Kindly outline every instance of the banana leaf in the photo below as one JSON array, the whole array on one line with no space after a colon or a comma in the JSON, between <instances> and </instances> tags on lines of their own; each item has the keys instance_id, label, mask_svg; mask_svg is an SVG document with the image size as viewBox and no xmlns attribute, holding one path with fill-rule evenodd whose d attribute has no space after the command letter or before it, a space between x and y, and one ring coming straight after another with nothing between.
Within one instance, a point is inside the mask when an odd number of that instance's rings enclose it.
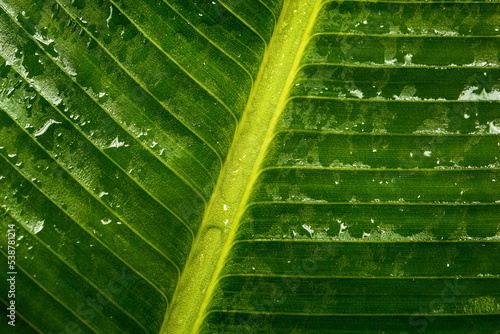
<instances>
[{"instance_id":1,"label":"banana leaf","mask_svg":"<svg viewBox=\"0 0 500 334\"><path fill-rule=\"evenodd\" d=\"M310 333L500 333L500 3L496 0L94 0L0 0L0 238L2 333Z\"/></svg>"}]
</instances>

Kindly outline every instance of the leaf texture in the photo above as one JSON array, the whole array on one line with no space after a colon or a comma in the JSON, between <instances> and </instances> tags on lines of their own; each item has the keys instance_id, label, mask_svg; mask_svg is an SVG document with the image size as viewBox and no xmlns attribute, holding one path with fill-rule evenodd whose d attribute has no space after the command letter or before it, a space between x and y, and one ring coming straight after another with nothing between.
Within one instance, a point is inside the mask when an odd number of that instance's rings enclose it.
<instances>
[{"instance_id":1,"label":"leaf texture","mask_svg":"<svg viewBox=\"0 0 500 334\"><path fill-rule=\"evenodd\" d=\"M0 110L0 217L2 236L0 251L5 264L8 258L7 226L16 225L16 325L24 333L422 333L497 333L500 319L500 219L500 62L500 4L496 1L366 1L230 0L218 1L54 0L1 0L0 5ZM0 298L5 307L9 302L5 293Z\"/></svg>"}]
</instances>

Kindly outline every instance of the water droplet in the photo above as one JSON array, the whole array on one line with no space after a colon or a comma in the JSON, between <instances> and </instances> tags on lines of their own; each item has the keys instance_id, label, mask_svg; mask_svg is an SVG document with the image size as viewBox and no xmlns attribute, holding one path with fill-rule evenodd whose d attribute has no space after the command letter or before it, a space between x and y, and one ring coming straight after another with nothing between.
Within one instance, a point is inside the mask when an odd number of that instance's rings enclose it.
<instances>
[{"instance_id":1,"label":"water droplet","mask_svg":"<svg viewBox=\"0 0 500 334\"><path fill-rule=\"evenodd\" d=\"M303 224L302 226L306 231L310 233L311 239L313 236L314 231L310 225Z\"/></svg>"},{"instance_id":2,"label":"water droplet","mask_svg":"<svg viewBox=\"0 0 500 334\"><path fill-rule=\"evenodd\" d=\"M36 137L44 134L52 124L61 124L61 122L56 121L52 119L51 119L45 123L41 129L36 132L35 132L34 136Z\"/></svg>"},{"instance_id":3,"label":"water droplet","mask_svg":"<svg viewBox=\"0 0 500 334\"><path fill-rule=\"evenodd\" d=\"M489 124L489 133L498 134L500 134L500 126L497 126L492 122L487 123Z\"/></svg>"},{"instance_id":4,"label":"water droplet","mask_svg":"<svg viewBox=\"0 0 500 334\"><path fill-rule=\"evenodd\" d=\"M118 148L122 146L124 146L125 143L124 142L120 142L118 138L117 136L112 142L110 146L106 148L114 148L112 147Z\"/></svg>"},{"instance_id":5,"label":"water droplet","mask_svg":"<svg viewBox=\"0 0 500 334\"><path fill-rule=\"evenodd\" d=\"M404 64L407 65L411 65L412 63L412 59L413 55L412 54L408 54L404 56Z\"/></svg>"},{"instance_id":6,"label":"water droplet","mask_svg":"<svg viewBox=\"0 0 500 334\"><path fill-rule=\"evenodd\" d=\"M113 6L110 6L110 12L108 18L106 20L107 27L110 28L110 22L112 18L113 14Z\"/></svg>"},{"instance_id":7,"label":"water droplet","mask_svg":"<svg viewBox=\"0 0 500 334\"><path fill-rule=\"evenodd\" d=\"M40 221L38 221L34 223L28 223L28 229L35 234L39 233L43 228L44 226L44 220Z\"/></svg>"}]
</instances>

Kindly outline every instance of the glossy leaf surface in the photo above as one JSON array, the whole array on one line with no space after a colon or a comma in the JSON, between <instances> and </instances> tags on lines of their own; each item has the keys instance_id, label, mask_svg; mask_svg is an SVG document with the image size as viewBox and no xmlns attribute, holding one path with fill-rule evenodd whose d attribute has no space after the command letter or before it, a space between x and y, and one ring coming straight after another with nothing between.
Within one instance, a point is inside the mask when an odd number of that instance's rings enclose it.
<instances>
[{"instance_id":1,"label":"glossy leaf surface","mask_svg":"<svg viewBox=\"0 0 500 334\"><path fill-rule=\"evenodd\" d=\"M2 270L8 273L8 229L13 223L16 233L16 330L22 333L272 333L494 333L500 329L500 162L500 4L496 1L414 1L228 0L220 1L54 0L1 0L0 5L0 211ZM3 280L0 301L6 310L8 283ZM4 320L0 329L13 330Z\"/></svg>"}]
</instances>

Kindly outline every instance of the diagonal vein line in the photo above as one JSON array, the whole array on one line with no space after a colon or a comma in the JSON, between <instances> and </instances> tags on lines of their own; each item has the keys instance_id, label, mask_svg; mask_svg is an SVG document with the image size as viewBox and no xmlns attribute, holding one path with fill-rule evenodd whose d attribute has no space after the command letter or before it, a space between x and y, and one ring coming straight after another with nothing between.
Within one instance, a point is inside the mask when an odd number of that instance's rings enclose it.
<instances>
[{"instance_id":1,"label":"diagonal vein line","mask_svg":"<svg viewBox=\"0 0 500 334\"><path fill-rule=\"evenodd\" d=\"M278 21L275 14L264 1L260 0L256 0L259 2L270 12L273 17L274 25L276 28L277 21Z\"/></svg>"},{"instance_id":2,"label":"diagonal vein line","mask_svg":"<svg viewBox=\"0 0 500 334\"><path fill-rule=\"evenodd\" d=\"M499 102L500 100L437 100L439 99L431 100L418 100L404 99L400 100L392 99L368 98L344 98L321 96L307 95L309 96L296 95L288 98L285 104L289 102L294 99L309 99L328 100L343 101L366 102L393 102L416 103L473 103L484 102L488 103Z\"/></svg>"},{"instance_id":3,"label":"diagonal vein line","mask_svg":"<svg viewBox=\"0 0 500 334\"><path fill-rule=\"evenodd\" d=\"M93 332L97 334L98 334L98 332L90 326L90 324L85 321L76 313L68 306L58 298L51 292L46 288L37 280L33 277L16 262L16 267L22 271L25 275L37 285L51 297L72 314L78 319ZM7 256L2 249L1 251L0 249L0 254L1 254L6 258L8 257Z\"/></svg>"},{"instance_id":4,"label":"diagonal vein line","mask_svg":"<svg viewBox=\"0 0 500 334\"><path fill-rule=\"evenodd\" d=\"M160 101L142 83L113 55L111 53L85 26L81 24L81 23L66 7L59 3L59 0L56 0L57 2L74 21L102 48L117 64L128 76L146 92L173 117L184 126L187 130L193 134L214 151L222 164L222 159L216 150L206 141L191 128L186 125L181 119L165 106L165 104ZM210 173L202 163L188 151L181 146L179 147L201 165L201 167L210 175ZM163 160L158 158L159 162L160 161L182 179L186 183L193 188L195 187L191 184L180 175L171 167L166 164ZM42 48L41 48L45 53L49 57L56 63L55 59ZM148 120L154 123L147 115L141 112ZM103 109L97 101L94 101ZM155 154L151 151L153 155ZM64 72L67 72L63 69ZM171 137L167 135L167 137Z\"/></svg>"},{"instance_id":5,"label":"diagonal vein line","mask_svg":"<svg viewBox=\"0 0 500 334\"><path fill-rule=\"evenodd\" d=\"M202 319L203 323L206 323L208 317L213 313L243 314L262 315L267 315L271 318L277 315L300 317L334 317L338 318L343 317L354 317L358 318L375 317L387 317L391 318L398 317L403 317L407 318L411 316L420 315L425 317L430 315L425 313L419 314L404 314L400 313L384 314L367 314L339 313L315 313L293 312L279 312L275 311L271 312L259 311L241 310L231 309L233 310L223 309L212 309L204 314ZM433 313L432 316L445 317L470 317L493 316L498 314L490 313L461 313L463 314L451 313L447 314L443 313ZM407 333L403 331L400 333ZM238 319L242 319L240 316Z\"/></svg>"},{"instance_id":6,"label":"diagonal vein line","mask_svg":"<svg viewBox=\"0 0 500 334\"><path fill-rule=\"evenodd\" d=\"M232 273L221 276L220 279L231 277L254 277L284 278L288 277L301 278L324 279L326 278L353 279L374 280L378 279L383 280L407 280L414 279L425 280L448 279L456 279L458 276L408 276L404 277L394 276L358 276L336 275L301 275L283 274L261 273L250 274L240 273ZM460 276L460 279L477 279L479 276ZM487 276L480 279L498 279L500 276Z\"/></svg>"},{"instance_id":7,"label":"diagonal vein line","mask_svg":"<svg viewBox=\"0 0 500 334\"><path fill-rule=\"evenodd\" d=\"M194 185L189 182L175 170L175 169L168 165L161 159L146 145L141 141L140 141L126 128L122 124L112 117L111 117L115 122L118 125L128 134L133 138L137 140L139 144L145 148L148 151L164 165L169 169L176 175L181 179L199 195L206 204L205 199L199 192ZM39 47L53 62L57 66L61 69L64 74L66 75L83 91L96 103L98 107L104 111L106 115L110 115L107 111L103 106L99 104L97 100L84 89L67 71L59 65L51 55L46 53L37 40L33 39L31 35L28 33L21 27L26 33ZM187 151L185 151L181 146L181 149L191 156L195 160L209 173L205 166L194 157ZM214 149L214 152L218 157L222 164L222 160L218 153ZM206 145L213 149L211 146L200 138ZM149 117L145 115L146 118L153 123ZM21 75L25 81L27 80ZM6 58L2 56L2 58ZM20 72L16 70L16 72Z\"/></svg>"},{"instance_id":8,"label":"diagonal vein line","mask_svg":"<svg viewBox=\"0 0 500 334\"><path fill-rule=\"evenodd\" d=\"M128 173L117 163L112 159L99 147L78 127L63 113L57 108L51 102L44 98L56 111L56 112L62 116L83 136L101 153L136 184L153 199L161 206L171 213L171 214L183 224L190 233L194 240L194 233L190 227L180 217L164 204L161 202L152 194L146 189L133 177ZM38 143L33 136L24 129L17 121L13 119L34 141ZM26 79L15 66L11 67L26 81ZM38 88L33 85L33 88L42 96L44 96ZM10 115L1 105L0 107L3 111L10 116ZM53 156L47 151L39 144L46 153ZM81 184L80 182L73 177L77 182ZM0 55L0 57L4 58L3 55ZM202 200L205 199L201 196Z\"/></svg>"},{"instance_id":9,"label":"diagonal vein line","mask_svg":"<svg viewBox=\"0 0 500 334\"><path fill-rule=\"evenodd\" d=\"M498 206L500 209L500 203L474 203L470 202L460 203L450 203L428 202L360 202L305 202L295 201L297 202L289 201L253 201L255 202L250 202L244 207L244 212L248 210L251 206L266 205L276 204L287 205L301 205L334 206L342 205L347 206L376 206L378 205L383 206L387 205L388 206Z\"/></svg>"},{"instance_id":10,"label":"diagonal vein line","mask_svg":"<svg viewBox=\"0 0 500 334\"><path fill-rule=\"evenodd\" d=\"M327 189L332 187L328 184L323 183L321 184L311 184L317 189ZM393 202L398 203L408 203L412 205L419 202L401 202L396 200L392 200L388 199L383 202L381 201L375 203L389 203ZM292 184L285 181L281 182L273 182L270 184L277 186L289 186ZM451 204L463 204L477 202L477 201L464 201L459 203L454 202ZM416 174L421 174L418 172L422 172L422 170L418 170L409 174L412 176ZM330 203L342 203L340 202L333 201L331 202L318 202L323 204ZM380 188L376 182L372 188ZM293 200L284 199L283 202L293 202ZM371 171L368 169L360 169L356 171ZM347 173L351 173L357 170L348 170ZM454 186L447 186L442 188L451 188ZM357 203L361 202L354 201L350 204ZM491 171L498 171L498 169L490 170ZM488 202L492 204L495 202ZM267 197L271 197L268 194ZM325 201L327 200L321 199L319 199ZM437 199L436 202L440 202ZM298 169L297 167L293 169ZM367 201L363 203L368 203Z\"/></svg>"},{"instance_id":11,"label":"diagonal vein line","mask_svg":"<svg viewBox=\"0 0 500 334\"><path fill-rule=\"evenodd\" d=\"M331 167L307 166L268 166L270 167L260 168L256 177L259 178L266 172L272 170L323 170L328 171L351 172L355 171L368 172L378 171L389 172L411 172L412 174L424 172L441 172L445 171L450 172L468 172L468 173L476 171L500 171L500 167L487 168L489 167L465 168L398 168L353 168ZM274 184L279 184L275 182Z\"/></svg>"},{"instance_id":12,"label":"diagonal vein line","mask_svg":"<svg viewBox=\"0 0 500 334\"><path fill-rule=\"evenodd\" d=\"M328 316L344 317L348 316L357 317L393 317L397 316L404 317L408 317L417 315L428 316L430 315L427 313L412 313L414 314L406 313L390 313L386 314L370 313L362 313L364 314L356 313L357 314L349 313L317 313L295 312L279 312L275 311L271 312L260 311L240 310L232 309L234 310L212 310L206 313L205 317L211 313L217 312L222 313L252 314L266 314L274 316L278 315L301 316L323 317ZM464 313L460 314L456 313L432 313L432 317L436 316L443 317L460 317L467 316L471 317L476 316L489 316L500 315L500 313Z\"/></svg>"},{"instance_id":13,"label":"diagonal vein line","mask_svg":"<svg viewBox=\"0 0 500 334\"><path fill-rule=\"evenodd\" d=\"M309 166L271 166L263 168L259 171L258 176L270 170L314 170L337 171L344 171L348 172L357 171L371 172L375 171L390 172L409 172L413 173L420 172L461 172L468 171L466 172L483 171L499 171L500 169L497 167L490 168L490 167L459 168L392 168L361 168L331 167Z\"/></svg>"},{"instance_id":14,"label":"diagonal vein line","mask_svg":"<svg viewBox=\"0 0 500 334\"><path fill-rule=\"evenodd\" d=\"M264 223L271 223L276 222L271 218L256 218L245 216L245 219L242 220L242 226L249 225L247 224ZM250 240L266 240L270 242L272 242L276 240L275 238L267 239L259 238L257 239L247 239ZM363 242L367 242L369 240L374 240L372 239L363 239L362 238ZM482 204L478 204L479 207ZM464 240L460 240L461 243ZM484 241L482 240L477 240L480 241ZM297 239L295 240L299 240L301 239ZM322 241L320 240L318 239L318 241ZM351 207L353 207L352 204Z\"/></svg>"},{"instance_id":15,"label":"diagonal vein line","mask_svg":"<svg viewBox=\"0 0 500 334\"><path fill-rule=\"evenodd\" d=\"M453 4L489 4L493 4L496 2L488 1L451 1L447 0L435 1L404 1L382 0L348 0L344 1L334 0L325 0L324 5L335 2L357 2L364 3L362 2L375 3L395 3L407 5L410 4L450 4L450 2Z\"/></svg>"},{"instance_id":16,"label":"diagonal vein line","mask_svg":"<svg viewBox=\"0 0 500 334\"><path fill-rule=\"evenodd\" d=\"M498 240L491 239L487 240L482 239L478 240L444 240L440 239L428 240L411 240L407 239L401 240L382 240L344 239L274 239L242 239L234 242L232 245L240 243L308 243L312 244L316 243L345 244L351 243L352 244L381 244L386 243L395 244L412 243L416 244L441 243L461 243L459 244L468 243L489 243L493 244L498 243ZM491 278L499 278L500 276L491 276ZM485 276L480 279L489 278ZM261 258L259 256L252 258ZM474 276L474 278L478 278L478 276Z\"/></svg>"},{"instance_id":17,"label":"diagonal vein line","mask_svg":"<svg viewBox=\"0 0 500 334\"><path fill-rule=\"evenodd\" d=\"M323 79L319 78L298 78L294 83L304 82L305 83L309 82L332 83L338 83L342 84L346 81L341 80L324 78ZM426 69L421 66L416 66L412 67L408 66L402 66L399 68L407 68L413 70L421 68ZM396 81L390 80L392 81L388 81L388 84L404 84L408 82L404 81ZM373 81L365 80L358 80L354 83L359 84L357 83L364 84L370 83ZM367 66L368 68L377 69L375 68L386 69L391 69L390 67L382 66L372 67L374 66ZM500 74L500 68L485 68L485 71L492 70L499 71ZM424 84L428 85L430 83L426 82L419 81L413 83L418 84ZM347 66L343 64L337 67L353 67L349 65ZM499 101L497 100L485 100L488 101ZM417 101L427 101L425 100L414 100ZM476 100L465 100L468 101L478 101ZM358 98L358 100L363 100L362 98ZM429 101L436 101L434 100L426 100ZM314 63L309 65L315 65ZM355 67L361 67L360 65ZM398 67L393 67L396 69ZM434 83L435 81L430 82Z\"/></svg>"},{"instance_id":18,"label":"diagonal vein line","mask_svg":"<svg viewBox=\"0 0 500 334\"><path fill-rule=\"evenodd\" d=\"M193 239L194 238L194 234L191 228L170 209L163 204L158 200L144 188L129 174L124 170L106 154L98 147L81 131L60 111L51 104L53 103L46 101L52 105L55 110L56 110L67 120L88 140L105 156L125 174L129 176L134 182L154 199L159 204L166 209L184 225L190 233ZM26 134L41 147L41 149L54 159L56 161L57 161L45 148L38 143L35 138L20 125L0 104L0 109L4 111ZM59 165L64 168L73 179L78 183L85 189L87 188L82 184L68 171L58 162ZM42 97L43 95L39 90L34 87L34 88ZM110 208L110 211L114 213L118 218L118 214ZM99 201L107 207L100 199ZM90 193L95 197L93 193L92 193L87 190ZM14 70L19 73L17 69Z\"/></svg>"},{"instance_id":19,"label":"diagonal vein line","mask_svg":"<svg viewBox=\"0 0 500 334\"><path fill-rule=\"evenodd\" d=\"M45 55L49 57L56 66L60 68L63 73L72 81L87 95L94 101L99 108L103 110L105 114L109 116L113 121L142 146L155 157L158 161L164 165L170 170L199 195L206 205L206 200L195 186L189 182L182 176L172 167L165 163L163 159L161 159L146 145L135 136L122 124L109 114L105 108L86 90L73 77L49 54L45 50L36 39L35 39L15 20L12 17L9 12L9 17L23 30L30 39L36 43L39 48L43 51ZM213 147L192 131L190 131L194 134L203 142L212 149L219 159L222 165L222 159L218 153ZM192 157L206 170L206 167L202 164L188 152L181 147L182 150ZM150 122L154 124L154 122L146 115L141 112ZM0 5L4 10L4 11L8 13L2 6L0 3ZM21 76L27 81L22 74ZM16 72L20 73L19 72L16 68ZM56 107L55 109L60 112ZM3 55L1 56L5 59Z\"/></svg>"},{"instance_id":20,"label":"diagonal vein line","mask_svg":"<svg viewBox=\"0 0 500 334\"><path fill-rule=\"evenodd\" d=\"M164 165L176 175L185 183L195 191L202 199L206 203L205 199L203 197L195 186L184 178L178 171L169 165L163 160L158 157L149 147L139 140L126 128L122 124L112 117L111 117L115 122L118 125L128 134L133 138L137 140L139 144L145 148L148 151ZM51 59L56 66L60 68L62 72L66 75L83 91L95 102L97 106L105 112L105 114L109 115L106 109L75 80L54 58L43 49L38 41L31 36L24 28L20 26L26 33L39 47L44 53L47 56ZM220 163L222 163L222 159L218 153L212 146L205 141L194 132L181 121L180 121L187 129L197 137L204 143L213 150L219 159ZM210 175L210 173L202 163L188 151L187 151L180 145L180 149L190 156ZM151 123L154 123L147 115L141 112ZM166 135L166 137L171 138L170 136ZM128 97L125 98L130 101ZM136 81L137 85L139 83Z\"/></svg>"},{"instance_id":21,"label":"diagonal vein line","mask_svg":"<svg viewBox=\"0 0 500 334\"><path fill-rule=\"evenodd\" d=\"M312 34L309 38L308 45L312 39L316 37L323 36L352 36L371 37L388 38L386 37L395 38L427 38L431 39L442 38L444 39L449 38L455 38L476 39L495 38L499 38L500 36L494 35L435 35L413 34L397 34L383 33L381 34L365 33L339 32L327 31Z\"/></svg>"},{"instance_id":22,"label":"diagonal vein line","mask_svg":"<svg viewBox=\"0 0 500 334\"><path fill-rule=\"evenodd\" d=\"M307 67L321 66L326 67L342 67L361 68L384 69L398 69L402 68L415 69L461 69L468 68L473 69L496 70L500 69L498 65L482 66L456 65L436 65L410 64L407 65L403 64L398 65L388 64L376 64L350 63L346 62L340 63L309 62L302 65L297 71L298 73L302 70ZM303 80L312 81L323 81L322 79L310 78L305 79L298 79L297 81Z\"/></svg>"},{"instance_id":23,"label":"diagonal vein line","mask_svg":"<svg viewBox=\"0 0 500 334\"><path fill-rule=\"evenodd\" d=\"M258 36L263 42L265 47L266 53L268 49L268 45L265 39L245 20L237 14L227 5L221 0L218 0L220 4L224 7L238 19Z\"/></svg>"},{"instance_id":24,"label":"diagonal vein line","mask_svg":"<svg viewBox=\"0 0 500 334\"><path fill-rule=\"evenodd\" d=\"M274 132L273 140L280 134L292 133L301 134L301 133L308 134L342 135L343 136L385 136L392 137L390 136L405 137L494 137L500 135L497 133L430 133L407 133L385 132L364 132L342 131L314 129L295 129L292 128L288 129L284 129Z\"/></svg>"},{"instance_id":25,"label":"diagonal vein line","mask_svg":"<svg viewBox=\"0 0 500 334\"><path fill-rule=\"evenodd\" d=\"M250 243L254 244L277 243L293 243L297 245L301 243L312 244L323 244L327 243L337 247L341 244L343 245L352 244L364 245L369 244L375 245L380 244L415 244L450 243L448 244L457 243L499 243L495 240L422 240L418 241L406 239L400 240L373 240L355 239L351 240L341 239L260 239L242 239L236 240L231 243L230 247L233 248L238 244L246 244ZM224 261L224 265L228 264L234 259L241 259L242 257L229 257ZM262 259L262 256L247 256L244 258ZM490 278L500 278L500 276L493 276ZM221 279L220 277L217 280L218 283ZM478 278L475 276L471 278Z\"/></svg>"},{"instance_id":26,"label":"diagonal vein line","mask_svg":"<svg viewBox=\"0 0 500 334\"><path fill-rule=\"evenodd\" d=\"M9 211L7 211L7 214L16 221L17 221L19 225L36 239L48 250L52 253L62 262L70 269L79 276L96 290L102 295L109 301L113 304L129 318L135 322L148 334L148 330L138 321L138 319L133 316L127 311L120 306L114 299L109 296L95 284L86 277L75 268L71 264L66 261L56 252L44 242L42 240L40 237L33 233L28 229L16 218L11 215Z\"/></svg>"},{"instance_id":27,"label":"diagonal vein line","mask_svg":"<svg viewBox=\"0 0 500 334\"><path fill-rule=\"evenodd\" d=\"M174 64L186 74L194 81L203 89L218 101L229 113L233 118L236 125L239 123L235 113L215 94L211 90L198 80L182 66L170 55L162 48L132 19L127 15L123 9L116 4L113 0L109 0L145 37L161 52L167 56Z\"/></svg>"},{"instance_id":28,"label":"diagonal vein line","mask_svg":"<svg viewBox=\"0 0 500 334\"><path fill-rule=\"evenodd\" d=\"M53 160L55 162L83 188L89 194L100 203L105 208L121 221L126 226L132 231L141 239L149 245L160 254L167 260L172 263L177 270L179 277L180 275L180 270L177 264L172 260L163 252L154 245L141 234L129 225L130 224L111 208L107 205L97 196L91 192L74 177L65 167L61 165L57 159L56 159L41 146L42 145L35 140L33 141L46 152ZM11 166L17 170L19 170L19 168L11 163L3 154L0 154ZM6 113L10 118L14 120L18 126L25 131L27 131L16 122L10 114ZM18 172L31 182L21 171ZM47 197L51 199L49 195Z\"/></svg>"},{"instance_id":29,"label":"diagonal vein line","mask_svg":"<svg viewBox=\"0 0 500 334\"><path fill-rule=\"evenodd\" d=\"M165 299L168 306L169 301L166 295L161 291L159 287L154 284L148 279L144 276L130 264L121 257L110 248L102 241L89 231L81 224L71 215L63 208L57 203L44 191L34 183L24 174L17 171L17 173L23 176L30 183L43 195L71 220L75 222L78 226L95 240L105 248L118 259L126 266L142 278L157 290ZM8 161L11 166L14 167L3 155L1 155L4 159Z\"/></svg>"},{"instance_id":30,"label":"diagonal vein line","mask_svg":"<svg viewBox=\"0 0 500 334\"><path fill-rule=\"evenodd\" d=\"M18 309L16 309L16 316L18 315L25 322L34 330L38 333L41 334L43 334L36 326L29 321L27 319L24 315L20 313ZM4 304L6 305L4 306L9 306L9 305L1 296L0 298L0 302Z\"/></svg>"},{"instance_id":31,"label":"diagonal vein line","mask_svg":"<svg viewBox=\"0 0 500 334\"><path fill-rule=\"evenodd\" d=\"M240 66L249 76L251 80L253 86L254 81L252 76L247 68L242 65L239 61L230 55L220 47L217 43L213 41L209 38L200 30L178 11L166 0L163 0L174 12L186 22L197 32L203 37L211 44ZM236 41L252 52L257 58L261 58L250 48L246 46L248 45L243 44L239 39L235 39L235 42Z\"/></svg>"},{"instance_id":32,"label":"diagonal vein line","mask_svg":"<svg viewBox=\"0 0 500 334\"><path fill-rule=\"evenodd\" d=\"M215 284L219 285L222 280L233 277L233 278L242 277L274 278L286 278L317 279L350 279L387 280L385 279L394 280L402 280L418 279L425 280L448 279L454 279L458 276L411 276L407 277L387 276L355 276L333 275L300 275L284 274L262 273L252 273L248 274L244 273L229 273L218 277ZM460 276L460 279L477 279L477 276ZM356 295L356 293L339 293L340 296L351 296ZM498 279L500 276L492 276L490 277L485 277L482 279ZM233 257L225 262L225 264L230 263L232 259L238 259L242 257ZM263 258L258 256L256 257L249 257L255 259L261 259ZM258 240L261 241L266 242L269 240ZM231 244L233 246L238 242ZM268 241L274 241L273 239Z\"/></svg>"}]
</instances>

